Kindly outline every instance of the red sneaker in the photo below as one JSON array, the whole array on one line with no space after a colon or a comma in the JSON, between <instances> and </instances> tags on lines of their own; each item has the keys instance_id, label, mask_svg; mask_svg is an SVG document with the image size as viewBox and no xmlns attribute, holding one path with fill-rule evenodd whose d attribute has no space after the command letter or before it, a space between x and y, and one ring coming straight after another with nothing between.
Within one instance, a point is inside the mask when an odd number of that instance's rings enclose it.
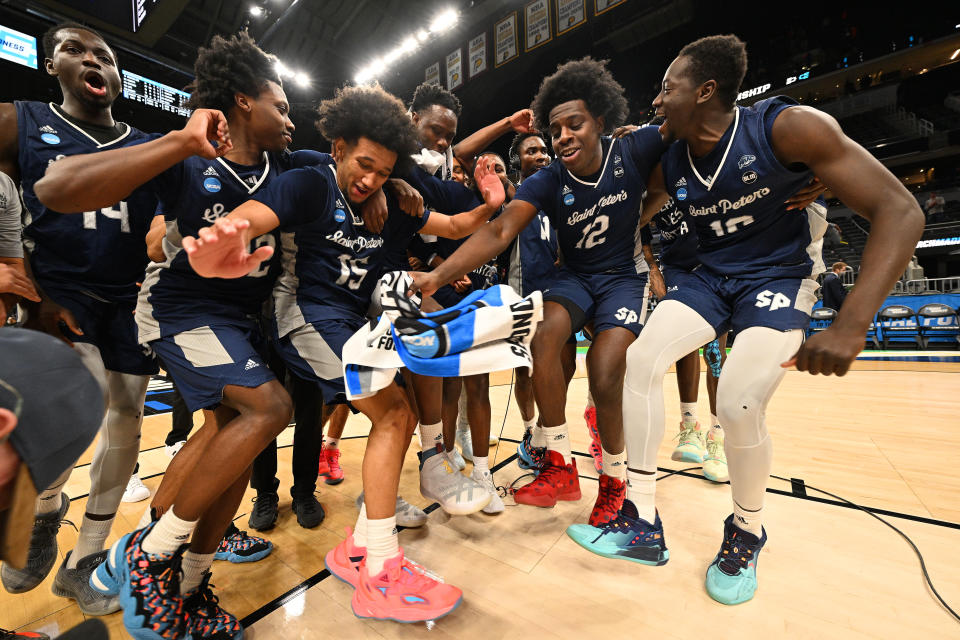
<instances>
[{"instance_id":1,"label":"red sneaker","mask_svg":"<svg viewBox=\"0 0 960 640\"><path fill-rule=\"evenodd\" d=\"M562 454L556 451L548 450L546 454L544 467L536 479L516 491L514 497L516 504L525 504L542 507L554 507L558 500L575 501L581 499L581 493L575 459L569 464L565 464Z\"/></svg>"},{"instance_id":2,"label":"red sneaker","mask_svg":"<svg viewBox=\"0 0 960 640\"><path fill-rule=\"evenodd\" d=\"M359 568L367 553L366 548L355 546L353 542L352 529L348 526L345 530L347 535L343 541L327 553L325 557L325 565L332 575L355 588L359 579Z\"/></svg>"},{"instance_id":3,"label":"red sneaker","mask_svg":"<svg viewBox=\"0 0 960 640\"><path fill-rule=\"evenodd\" d=\"M325 477L325 483L329 485L335 485L341 483L344 477L342 469L339 463L339 459L341 452L339 448L328 448L324 446L321 452L320 470L319 475ZM326 466L326 470L324 472L324 466Z\"/></svg>"},{"instance_id":4,"label":"red sneaker","mask_svg":"<svg viewBox=\"0 0 960 640\"><path fill-rule=\"evenodd\" d=\"M596 413L596 408L593 406L586 408L584 412L584 419L586 423L591 440L588 451L593 458L595 468L598 474L602 474L602 449L597 426Z\"/></svg>"},{"instance_id":5,"label":"red sneaker","mask_svg":"<svg viewBox=\"0 0 960 640\"><path fill-rule=\"evenodd\" d=\"M322 447L319 459L318 472L318 476L322 477L326 477L330 474L330 470L328 462L325 455L326 447L322 445Z\"/></svg>"},{"instance_id":6,"label":"red sneaker","mask_svg":"<svg viewBox=\"0 0 960 640\"><path fill-rule=\"evenodd\" d=\"M455 609L461 603L462 591L431 576L422 567L404 559L402 550L397 556L387 560L382 571L372 578L368 573L365 558L360 565L358 583L351 602L353 612L359 618L387 619L405 623L432 620L443 617Z\"/></svg>"},{"instance_id":7,"label":"red sneaker","mask_svg":"<svg viewBox=\"0 0 960 640\"><path fill-rule=\"evenodd\" d=\"M599 491L595 504L588 521L589 526L599 527L605 523L614 519L617 515L625 499L626 485L625 480L620 480L608 475L603 474L599 475Z\"/></svg>"}]
</instances>

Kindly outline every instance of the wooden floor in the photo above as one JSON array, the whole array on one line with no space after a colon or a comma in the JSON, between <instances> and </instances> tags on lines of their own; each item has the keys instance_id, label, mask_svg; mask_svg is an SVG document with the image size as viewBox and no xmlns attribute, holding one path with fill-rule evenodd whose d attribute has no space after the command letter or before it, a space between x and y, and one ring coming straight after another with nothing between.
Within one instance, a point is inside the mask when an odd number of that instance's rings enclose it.
<instances>
[{"instance_id":1,"label":"wooden floor","mask_svg":"<svg viewBox=\"0 0 960 640\"><path fill-rule=\"evenodd\" d=\"M336 488L321 485L320 498L328 517L317 530L300 529L290 510L290 446L280 449L281 514L278 526L267 535L277 547L269 558L247 566L215 562L213 580L224 608L245 619L248 638L370 638L427 635L458 638L576 638L603 636L674 638L960 638L960 626L934 600L923 581L917 557L896 533L863 512L795 494L790 483L771 479L765 518L769 539L759 564L760 589L752 602L729 608L711 601L703 587L704 572L720 543L722 521L731 510L728 486L705 482L697 471L664 478L657 491L672 560L660 568L595 557L574 544L563 532L569 524L585 521L596 495L596 475L589 457L577 458L584 498L549 510L511 505L499 516L454 517L433 509L427 526L399 534L407 555L464 589L464 605L432 626L360 621L349 610L350 588L324 573L323 556L356 520L354 500L360 491L359 468L369 424L362 416L350 417L342 446L346 480ZM863 361L843 380L788 372L766 415L775 441L774 474L801 481L808 497L821 498L811 487L821 488L866 506L897 513L886 518L918 544L937 590L956 610L960 606L960 364L952 362ZM37 590L17 596L0 591L0 627L46 631L53 635L83 620L75 603L51 595L52 574ZM501 445L490 453L497 483L506 486L522 473L511 458L523 427L509 391L509 375L495 375L491 395L495 433L504 421ZM140 465L146 484L155 490L168 461L161 444L171 421L167 413L145 420ZM589 439L581 419L587 381L580 376L572 382L567 409L575 451L586 452ZM73 499L68 518L80 523L90 480L85 467L77 470L66 489ZM403 497L424 508L431 504L419 495L415 452L410 452L401 483ZM134 526L147 502L122 506L109 542ZM675 377L671 372L664 385L670 425L679 412ZM659 453L663 469L686 468L670 460L672 425ZM65 524L59 535L61 556L75 544L76 532ZM119 613L105 618L115 638L126 638ZM699 412L708 415L706 393L702 390ZM247 499L237 523L246 529ZM290 445L292 428L281 436L281 444Z\"/></svg>"}]
</instances>

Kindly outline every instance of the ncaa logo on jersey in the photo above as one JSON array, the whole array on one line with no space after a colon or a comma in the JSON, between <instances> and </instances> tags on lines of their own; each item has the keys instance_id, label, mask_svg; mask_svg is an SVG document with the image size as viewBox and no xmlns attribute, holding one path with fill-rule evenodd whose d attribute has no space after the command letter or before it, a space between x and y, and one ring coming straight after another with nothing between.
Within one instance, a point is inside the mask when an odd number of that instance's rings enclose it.
<instances>
[{"instance_id":1,"label":"ncaa logo on jersey","mask_svg":"<svg viewBox=\"0 0 960 640\"><path fill-rule=\"evenodd\" d=\"M46 132L40 135L42 141L48 144L53 145L59 144L62 140L57 135L53 133Z\"/></svg>"},{"instance_id":2,"label":"ncaa logo on jersey","mask_svg":"<svg viewBox=\"0 0 960 640\"><path fill-rule=\"evenodd\" d=\"M687 192L686 188L679 188L676 193L678 201L679 200L685 200L687 196Z\"/></svg>"},{"instance_id":3,"label":"ncaa logo on jersey","mask_svg":"<svg viewBox=\"0 0 960 640\"><path fill-rule=\"evenodd\" d=\"M757 158L753 155L746 154L740 157L738 161L738 168L743 169L753 163Z\"/></svg>"},{"instance_id":4,"label":"ncaa logo on jersey","mask_svg":"<svg viewBox=\"0 0 960 640\"><path fill-rule=\"evenodd\" d=\"M337 222L344 222L346 218L345 210L339 208L334 211L334 217Z\"/></svg>"},{"instance_id":5,"label":"ncaa logo on jersey","mask_svg":"<svg viewBox=\"0 0 960 640\"><path fill-rule=\"evenodd\" d=\"M217 178L213 177L207 177L203 182L203 186L206 191L213 193L218 193L221 189L221 182Z\"/></svg>"},{"instance_id":6,"label":"ncaa logo on jersey","mask_svg":"<svg viewBox=\"0 0 960 640\"><path fill-rule=\"evenodd\" d=\"M746 184L750 184L756 181L758 176L756 172L752 170L750 170L742 174L742 181Z\"/></svg>"}]
</instances>

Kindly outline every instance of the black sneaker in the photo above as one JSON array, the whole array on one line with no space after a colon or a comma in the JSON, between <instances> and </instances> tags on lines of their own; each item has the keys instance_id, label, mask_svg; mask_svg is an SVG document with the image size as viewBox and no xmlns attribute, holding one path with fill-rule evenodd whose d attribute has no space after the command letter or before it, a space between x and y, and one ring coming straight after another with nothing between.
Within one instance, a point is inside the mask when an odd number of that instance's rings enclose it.
<instances>
[{"instance_id":1,"label":"black sneaker","mask_svg":"<svg viewBox=\"0 0 960 640\"><path fill-rule=\"evenodd\" d=\"M118 611L120 607L118 596L111 596L100 592L92 588L90 584L90 577L99 565L106 561L108 550L103 550L80 559L75 569L68 569L67 564L73 551L68 552L55 577L52 592L57 596L75 599L84 614L94 616L103 616Z\"/></svg>"},{"instance_id":2,"label":"black sneaker","mask_svg":"<svg viewBox=\"0 0 960 640\"><path fill-rule=\"evenodd\" d=\"M319 526L323 521L325 514L321 504L316 498L314 493L303 495L293 495L292 509L296 515L298 524L302 527L310 529Z\"/></svg>"},{"instance_id":3,"label":"black sneaker","mask_svg":"<svg viewBox=\"0 0 960 640\"><path fill-rule=\"evenodd\" d=\"M248 526L253 529L259 531L265 531L274 527L279 515L278 509L279 497L277 491L258 493L257 497L253 499L253 508L248 521Z\"/></svg>"},{"instance_id":4,"label":"black sneaker","mask_svg":"<svg viewBox=\"0 0 960 640\"><path fill-rule=\"evenodd\" d=\"M61 505L59 511L36 516L30 541L27 563L23 569L15 569L8 563L4 563L0 572L0 580L7 592L17 594L32 590L46 578L52 569L58 556L57 534L70 504L70 498L61 492Z\"/></svg>"}]
</instances>

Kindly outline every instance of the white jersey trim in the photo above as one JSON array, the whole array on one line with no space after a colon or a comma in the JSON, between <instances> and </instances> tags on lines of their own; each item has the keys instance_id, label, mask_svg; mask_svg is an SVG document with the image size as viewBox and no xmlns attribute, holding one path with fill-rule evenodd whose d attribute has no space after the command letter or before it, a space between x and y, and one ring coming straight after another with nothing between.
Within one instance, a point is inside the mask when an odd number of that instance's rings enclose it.
<instances>
[{"instance_id":1,"label":"white jersey trim","mask_svg":"<svg viewBox=\"0 0 960 640\"><path fill-rule=\"evenodd\" d=\"M109 146L121 141L129 135L132 129L127 123L120 122L126 129L124 133L112 140L104 143L100 143L81 128L71 122L58 112L53 102L48 103L52 113L69 126L87 138L98 148Z\"/></svg>"},{"instance_id":2,"label":"white jersey trim","mask_svg":"<svg viewBox=\"0 0 960 640\"><path fill-rule=\"evenodd\" d=\"M565 166L562 165L565 172L574 180L584 185L596 188L604 176L607 165L611 156L615 140L611 140L611 143L606 155L600 174L595 182L589 182L582 180L567 170Z\"/></svg>"},{"instance_id":3,"label":"white jersey trim","mask_svg":"<svg viewBox=\"0 0 960 640\"><path fill-rule=\"evenodd\" d=\"M740 108L736 107L735 118L732 132L725 151L716 170L713 175L705 179L701 175L698 171L690 155L689 144L685 147L689 164L696 178L710 191L717 178L722 170L737 133L740 113Z\"/></svg>"},{"instance_id":4,"label":"white jersey trim","mask_svg":"<svg viewBox=\"0 0 960 640\"><path fill-rule=\"evenodd\" d=\"M224 168L242 187L246 189L248 194L253 194L263 183L268 178L270 171L270 160L268 152L263 152L264 164L264 169L258 180L251 186L239 177L230 166L226 163L222 157L218 157L217 160Z\"/></svg>"}]
</instances>

